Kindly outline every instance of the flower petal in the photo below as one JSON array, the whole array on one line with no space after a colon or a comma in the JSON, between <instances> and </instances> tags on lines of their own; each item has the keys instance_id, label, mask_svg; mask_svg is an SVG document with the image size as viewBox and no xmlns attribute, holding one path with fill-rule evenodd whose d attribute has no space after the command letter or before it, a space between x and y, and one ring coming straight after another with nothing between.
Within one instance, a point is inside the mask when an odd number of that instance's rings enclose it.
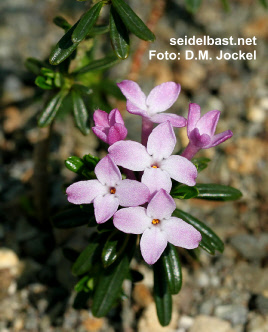
<instances>
[{"instance_id":1,"label":"flower petal","mask_svg":"<svg viewBox=\"0 0 268 332\"><path fill-rule=\"evenodd\" d=\"M161 169L165 170L170 176L172 178L179 182L183 183L190 186L194 186L196 182L195 181L195 180L197 176L197 170L193 163L192 163L187 159L181 156L173 155L167 159L163 161L161 165Z\"/></svg>"},{"instance_id":2,"label":"flower petal","mask_svg":"<svg viewBox=\"0 0 268 332\"><path fill-rule=\"evenodd\" d=\"M111 145L118 141L123 140L124 140L127 135L127 130L125 126L119 123L115 123L109 130L107 141L108 144Z\"/></svg>"},{"instance_id":3,"label":"flower petal","mask_svg":"<svg viewBox=\"0 0 268 332\"><path fill-rule=\"evenodd\" d=\"M155 194L149 203L147 209L147 215L153 219L157 219L170 218L173 212L176 208L176 205L174 199L163 189L161 189Z\"/></svg>"},{"instance_id":4,"label":"flower petal","mask_svg":"<svg viewBox=\"0 0 268 332\"><path fill-rule=\"evenodd\" d=\"M194 130L190 133L189 138L189 139L193 145L197 146L195 147L203 148L206 146L210 146L211 138L211 136L204 134L200 135L198 128L194 128Z\"/></svg>"},{"instance_id":5,"label":"flower petal","mask_svg":"<svg viewBox=\"0 0 268 332\"><path fill-rule=\"evenodd\" d=\"M173 128L172 127L169 121L167 121L163 123L154 128L151 134L149 135L147 145L147 152L159 161L170 156L174 149L176 143L176 139Z\"/></svg>"},{"instance_id":6,"label":"flower petal","mask_svg":"<svg viewBox=\"0 0 268 332\"><path fill-rule=\"evenodd\" d=\"M151 115L164 111L171 107L177 99L180 92L181 88L180 84L177 84L173 82L167 82L159 85L152 89L150 93L147 98L146 103L148 107L148 113Z\"/></svg>"},{"instance_id":7,"label":"flower petal","mask_svg":"<svg viewBox=\"0 0 268 332\"><path fill-rule=\"evenodd\" d=\"M211 140L211 142L209 146L209 147L213 147L219 144L232 137L233 135L232 131L230 130L228 130L213 136ZM206 146L205 148L207 148Z\"/></svg>"},{"instance_id":8,"label":"flower petal","mask_svg":"<svg viewBox=\"0 0 268 332\"><path fill-rule=\"evenodd\" d=\"M119 185L116 188L116 196L118 197L120 205L125 207L142 205L148 201L150 197L150 193L148 188L147 188L145 184L139 182L134 180L124 179L126 180L121 181Z\"/></svg>"},{"instance_id":9,"label":"flower petal","mask_svg":"<svg viewBox=\"0 0 268 332\"><path fill-rule=\"evenodd\" d=\"M169 193L171 189L172 185L172 183L169 174L165 171L164 171L159 168L145 168L143 176L142 174L141 182L147 186L151 194L151 196L153 195L158 191L163 188L165 190Z\"/></svg>"},{"instance_id":10,"label":"flower petal","mask_svg":"<svg viewBox=\"0 0 268 332\"><path fill-rule=\"evenodd\" d=\"M114 225L116 228L123 232L133 234L140 234L144 232L146 228L147 228L151 225L151 221L152 221L146 214L146 212L145 208L141 207L130 207L128 208L123 208L116 212L113 219Z\"/></svg>"},{"instance_id":11,"label":"flower petal","mask_svg":"<svg viewBox=\"0 0 268 332\"><path fill-rule=\"evenodd\" d=\"M179 127L177 128L185 127L187 122L187 120L183 117L176 114L168 113L161 113L159 114L155 114L150 117L150 120L155 123L162 123L166 121L169 121L173 127Z\"/></svg>"},{"instance_id":12,"label":"flower petal","mask_svg":"<svg viewBox=\"0 0 268 332\"><path fill-rule=\"evenodd\" d=\"M66 191L68 197L67 198L70 203L77 204L87 204L92 203L92 202L96 196L106 194L107 192L107 188L101 184L98 180L89 180L85 181L81 181L74 183L67 188Z\"/></svg>"},{"instance_id":13,"label":"flower petal","mask_svg":"<svg viewBox=\"0 0 268 332\"><path fill-rule=\"evenodd\" d=\"M161 226L162 230L166 233L168 242L169 242L174 245L177 246L188 249L193 249L198 247L200 241L201 241L202 237L199 231L198 231L191 225L190 225L181 219L174 217L169 218L171 219L161 221Z\"/></svg>"},{"instance_id":14,"label":"flower petal","mask_svg":"<svg viewBox=\"0 0 268 332\"><path fill-rule=\"evenodd\" d=\"M124 122L121 114L119 110L118 109L115 109L111 110L111 111L108 116L109 126L113 126L115 123L119 123L123 125L124 125Z\"/></svg>"},{"instance_id":15,"label":"flower petal","mask_svg":"<svg viewBox=\"0 0 268 332\"><path fill-rule=\"evenodd\" d=\"M108 150L112 158L116 164L128 169L135 171L143 171L146 167L150 166L151 158L147 152L145 147L141 144L137 142L131 141L119 141L110 146Z\"/></svg>"},{"instance_id":16,"label":"flower petal","mask_svg":"<svg viewBox=\"0 0 268 332\"><path fill-rule=\"evenodd\" d=\"M97 178L103 185L110 186L114 186L121 181L122 177L118 167L116 166L114 162L110 157L109 154L102 159L100 161L96 166L95 169L95 173L97 177Z\"/></svg>"},{"instance_id":17,"label":"flower petal","mask_svg":"<svg viewBox=\"0 0 268 332\"><path fill-rule=\"evenodd\" d=\"M146 263L151 265L153 264L158 260L165 249L167 245L167 240L166 235L165 233L161 231L160 227L152 225L152 227L145 230L141 238L140 243L141 253Z\"/></svg>"},{"instance_id":18,"label":"flower petal","mask_svg":"<svg viewBox=\"0 0 268 332\"><path fill-rule=\"evenodd\" d=\"M106 127L109 126L108 117L108 113L99 109L98 108L95 112L94 110L93 119L96 127L97 126L102 126Z\"/></svg>"},{"instance_id":19,"label":"flower petal","mask_svg":"<svg viewBox=\"0 0 268 332\"><path fill-rule=\"evenodd\" d=\"M128 101L129 101L134 105L141 109L145 110L147 109L146 104L146 97L144 93L142 91L140 87L136 82L129 80L125 80L117 84L121 91Z\"/></svg>"},{"instance_id":20,"label":"flower petal","mask_svg":"<svg viewBox=\"0 0 268 332\"><path fill-rule=\"evenodd\" d=\"M201 135L205 133L211 136L214 135L216 128L220 115L220 111L214 110L212 111L210 111L203 115L197 123L196 126L198 128Z\"/></svg>"},{"instance_id":21,"label":"flower petal","mask_svg":"<svg viewBox=\"0 0 268 332\"><path fill-rule=\"evenodd\" d=\"M188 115L187 126L187 130L188 138L191 132L195 128L198 121L200 119L201 109L199 105L195 103L190 103L189 106Z\"/></svg>"},{"instance_id":22,"label":"flower petal","mask_svg":"<svg viewBox=\"0 0 268 332\"><path fill-rule=\"evenodd\" d=\"M107 137L109 129L110 128L106 127L94 126L96 127L92 127L92 130L97 137L106 143L108 143L108 137Z\"/></svg>"},{"instance_id":23,"label":"flower petal","mask_svg":"<svg viewBox=\"0 0 268 332\"><path fill-rule=\"evenodd\" d=\"M134 104L132 103L128 100L127 99L126 107L127 111L132 114L143 116L148 116L147 113L146 108L145 110L140 108Z\"/></svg>"},{"instance_id":24,"label":"flower petal","mask_svg":"<svg viewBox=\"0 0 268 332\"><path fill-rule=\"evenodd\" d=\"M101 195L96 197L93 202L94 206L94 212L97 224L98 223L103 223L110 219L115 213L117 210L119 205L119 201L118 198L111 194L106 194L105 196L101 196Z\"/></svg>"}]
</instances>

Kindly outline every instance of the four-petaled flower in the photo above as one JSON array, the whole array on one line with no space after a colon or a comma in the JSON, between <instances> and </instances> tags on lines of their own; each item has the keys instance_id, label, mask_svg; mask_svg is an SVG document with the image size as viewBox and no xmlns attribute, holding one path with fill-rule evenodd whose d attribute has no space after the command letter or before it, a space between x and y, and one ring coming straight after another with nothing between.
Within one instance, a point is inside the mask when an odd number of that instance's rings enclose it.
<instances>
[{"instance_id":1,"label":"four-petaled flower","mask_svg":"<svg viewBox=\"0 0 268 332\"><path fill-rule=\"evenodd\" d=\"M153 130L148 139L147 148L146 148L140 143L132 141L123 141L117 142L108 148L109 153L116 164L125 168L135 171L144 171L141 181L148 187L152 195L162 188L169 192L170 192L172 185L171 178L177 181L193 187L197 176L197 168L187 159L178 155L171 155L174 149L176 142L176 138L172 127L169 121L168 121L159 125Z\"/></svg>"},{"instance_id":2,"label":"four-petaled flower","mask_svg":"<svg viewBox=\"0 0 268 332\"><path fill-rule=\"evenodd\" d=\"M124 139L127 135L127 130L124 124L123 119L118 109L113 109L109 114L99 109L94 112L93 117L95 123L95 127L92 127L94 134L103 141L111 145L116 142Z\"/></svg>"},{"instance_id":3,"label":"four-petaled flower","mask_svg":"<svg viewBox=\"0 0 268 332\"><path fill-rule=\"evenodd\" d=\"M185 157L190 160L200 149L207 149L215 146L223 142L234 135L231 130L228 130L218 134L214 135L216 128L220 115L220 111L216 110L209 111L201 117L200 112L200 106L194 103L190 103L189 108L187 126L187 132L189 140L189 144L185 150L181 155Z\"/></svg>"},{"instance_id":4,"label":"four-petaled flower","mask_svg":"<svg viewBox=\"0 0 268 332\"><path fill-rule=\"evenodd\" d=\"M149 119L154 123L160 123L164 122L168 120L175 127L184 127L186 124L186 120L184 117L174 114L169 113L159 114L165 111L172 106L178 97L181 89L180 85L173 82L169 82L163 83L153 88L147 97L136 82L128 80L125 80L117 84L121 91L127 99L127 105L126 105L128 113L136 114Z\"/></svg>"},{"instance_id":5,"label":"four-petaled flower","mask_svg":"<svg viewBox=\"0 0 268 332\"><path fill-rule=\"evenodd\" d=\"M155 195L148 204L147 209L143 207L135 207L123 208L115 213L113 221L115 227L125 233L138 234L142 234L140 242L141 253L145 261L150 265L155 263L159 258L165 249L169 241L173 245L189 249L197 248L202 237L199 231L181 219L171 216L176 207L174 200L165 190L161 189Z\"/></svg>"},{"instance_id":6,"label":"four-petaled flower","mask_svg":"<svg viewBox=\"0 0 268 332\"><path fill-rule=\"evenodd\" d=\"M112 217L120 205L124 207L135 206L141 205L148 201L150 196L149 190L144 184L137 181L128 179L122 180L122 177L118 167L114 163L108 154L96 165L95 170L97 180L89 180L76 182L68 187L66 191L68 198L68 202L76 204L88 204L93 202L95 216L97 223L103 223Z\"/></svg>"}]
</instances>

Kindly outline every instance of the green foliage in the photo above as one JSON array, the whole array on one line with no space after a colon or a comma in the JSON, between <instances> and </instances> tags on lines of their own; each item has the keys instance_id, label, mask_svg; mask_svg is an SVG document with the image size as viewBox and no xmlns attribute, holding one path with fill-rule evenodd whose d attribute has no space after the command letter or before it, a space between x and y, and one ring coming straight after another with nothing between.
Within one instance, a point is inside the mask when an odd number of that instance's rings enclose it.
<instances>
[{"instance_id":1,"label":"green foliage","mask_svg":"<svg viewBox=\"0 0 268 332\"><path fill-rule=\"evenodd\" d=\"M86 12L83 15L77 23L78 23L73 31L71 36L72 40L74 43L78 43L82 41L87 35L90 31L96 22L100 13L103 3L104 2L100 1L93 6Z\"/></svg>"},{"instance_id":2,"label":"green foliage","mask_svg":"<svg viewBox=\"0 0 268 332\"><path fill-rule=\"evenodd\" d=\"M139 38L148 41L152 42L156 39L154 35L143 22L135 13L125 2L124 0L112 0L112 4L115 9L121 18L125 25L129 30L130 31Z\"/></svg>"},{"instance_id":3,"label":"green foliage","mask_svg":"<svg viewBox=\"0 0 268 332\"><path fill-rule=\"evenodd\" d=\"M199 158L193 158L191 161L196 167L198 171L199 172L200 172L206 168L207 168L208 164L210 161L210 159L209 158L201 157Z\"/></svg>"},{"instance_id":4,"label":"green foliage","mask_svg":"<svg viewBox=\"0 0 268 332\"><path fill-rule=\"evenodd\" d=\"M107 69L121 61L113 54L100 59L96 60L94 60L87 65L73 72L75 73L72 74L78 75L86 73L92 71L103 70Z\"/></svg>"},{"instance_id":5,"label":"green foliage","mask_svg":"<svg viewBox=\"0 0 268 332\"><path fill-rule=\"evenodd\" d=\"M107 240L103 248L102 253L102 260L104 267L107 267L114 263L120 256L123 252L129 240L130 235L127 235L115 229L110 235Z\"/></svg>"},{"instance_id":6,"label":"green foliage","mask_svg":"<svg viewBox=\"0 0 268 332\"><path fill-rule=\"evenodd\" d=\"M260 4L266 9L268 9L268 4L267 0L259 0Z\"/></svg>"},{"instance_id":7,"label":"green foliage","mask_svg":"<svg viewBox=\"0 0 268 332\"><path fill-rule=\"evenodd\" d=\"M87 154L82 159L78 157L74 156L68 157L66 161L65 162L65 166L71 171L75 173L83 176L88 179L91 179L95 177L95 175L93 171L100 158Z\"/></svg>"},{"instance_id":8,"label":"green foliage","mask_svg":"<svg viewBox=\"0 0 268 332\"><path fill-rule=\"evenodd\" d=\"M67 96L68 92L67 90L60 90L48 103L43 111L40 116L38 121L38 125L41 127L44 127L49 125L54 119L61 106L63 99Z\"/></svg>"},{"instance_id":9,"label":"green foliage","mask_svg":"<svg viewBox=\"0 0 268 332\"><path fill-rule=\"evenodd\" d=\"M181 264L178 255L176 247L170 243L169 242L164 252L161 257L162 265L163 269L165 270L166 276L167 281L169 288L171 294L178 294L181 289L182 285L182 273Z\"/></svg>"},{"instance_id":10,"label":"green foliage","mask_svg":"<svg viewBox=\"0 0 268 332\"><path fill-rule=\"evenodd\" d=\"M123 60L127 58L129 54L129 37L127 29L120 17L117 13L112 6L110 12L110 35L112 46L117 57Z\"/></svg>"},{"instance_id":11,"label":"green foliage","mask_svg":"<svg viewBox=\"0 0 268 332\"><path fill-rule=\"evenodd\" d=\"M85 211L79 206L75 206L62 211L58 213L52 217L52 223L54 227L62 229L77 227L84 225L91 225L89 226L95 225L96 221L95 222L93 207L91 213L87 212L89 211Z\"/></svg>"},{"instance_id":12,"label":"green foliage","mask_svg":"<svg viewBox=\"0 0 268 332\"><path fill-rule=\"evenodd\" d=\"M192 187L178 183L176 183L172 188L170 194L173 198L184 199L188 199L193 198L198 196L199 192L197 188L193 186Z\"/></svg>"},{"instance_id":13,"label":"green foliage","mask_svg":"<svg viewBox=\"0 0 268 332\"><path fill-rule=\"evenodd\" d=\"M242 194L238 189L228 186L216 184L196 184L196 188L198 189L199 193L197 197L197 198L209 200L221 201L225 201L236 200L242 197Z\"/></svg>"},{"instance_id":14,"label":"green foliage","mask_svg":"<svg viewBox=\"0 0 268 332\"><path fill-rule=\"evenodd\" d=\"M166 272L163 268L161 260L159 260L153 265L154 277L154 286L153 293L156 306L157 314L159 321L162 326L166 326L170 323L172 312L172 298L170 290Z\"/></svg>"},{"instance_id":15,"label":"green foliage","mask_svg":"<svg viewBox=\"0 0 268 332\"><path fill-rule=\"evenodd\" d=\"M73 109L74 117L76 125L84 135L87 135L89 132L88 121L89 117L88 112L85 105L83 100L80 94L74 90L72 90L71 93L73 105Z\"/></svg>"}]
</instances>

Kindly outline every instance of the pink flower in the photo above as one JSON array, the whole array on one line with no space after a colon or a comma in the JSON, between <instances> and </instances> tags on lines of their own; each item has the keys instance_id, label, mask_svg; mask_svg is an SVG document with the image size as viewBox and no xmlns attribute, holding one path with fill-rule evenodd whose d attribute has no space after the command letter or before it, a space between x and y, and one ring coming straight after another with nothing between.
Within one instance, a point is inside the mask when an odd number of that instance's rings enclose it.
<instances>
[{"instance_id":1,"label":"pink flower","mask_svg":"<svg viewBox=\"0 0 268 332\"><path fill-rule=\"evenodd\" d=\"M215 146L223 142L229 138L233 136L232 131L228 130L223 132L219 134L214 135L216 128L220 115L220 111L215 110L207 112L206 114L201 117L200 112L200 106L194 103L190 103L189 107L187 127L187 132L189 140L189 144L185 150L182 154L184 156L188 159L190 159L201 149L207 149Z\"/></svg>"},{"instance_id":2,"label":"pink flower","mask_svg":"<svg viewBox=\"0 0 268 332\"><path fill-rule=\"evenodd\" d=\"M117 84L121 91L127 99L127 109L129 113L136 114L149 119L155 123L161 123L166 121L170 121L171 125L175 127L184 127L186 124L186 119L178 115L169 113L161 114L160 113L165 111L172 106L177 99L181 89L180 85L173 82L169 82L163 83L153 88L147 98L142 91L137 83L129 80L125 80L118 84Z\"/></svg>"},{"instance_id":3,"label":"pink flower","mask_svg":"<svg viewBox=\"0 0 268 332\"><path fill-rule=\"evenodd\" d=\"M113 109L109 114L99 109L94 112L93 117L95 123L95 127L92 127L94 134L99 138L110 145L116 142L124 139L127 135L127 130L125 126L121 115L118 109Z\"/></svg>"},{"instance_id":4,"label":"pink flower","mask_svg":"<svg viewBox=\"0 0 268 332\"><path fill-rule=\"evenodd\" d=\"M69 203L80 204L86 204L93 203L95 216L97 223L103 223L112 217L117 210L119 205L124 207L141 205L148 201L150 194L148 188L143 184L137 181L128 179L122 180L121 174L118 167L113 162L109 155L107 155L95 166L95 172L97 180L80 181L69 186L66 191Z\"/></svg>"},{"instance_id":5,"label":"pink flower","mask_svg":"<svg viewBox=\"0 0 268 332\"><path fill-rule=\"evenodd\" d=\"M114 216L114 226L123 232L134 234L142 234L140 245L142 255L145 261L149 264L154 264L160 257L169 242L174 245L189 249L197 248L202 237L199 231L181 219L171 216L176 207L174 200L165 190L161 189L155 195L148 204L147 209L143 207L131 207L122 209L116 212Z\"/></svg>"},{"instance_id":6,"label":"pink flower","mask_svg":"<svg viewBox=\"0 0 268 332\"><path fill-rule=\"evenodd\" d=\"M146 148L140 143L132 141L123 141L117 142L108 148L109 153L116 164L133 171L144 171L141 181L148 187L152 195L162 188L169 192L170 192L172 185L171 178L177 181L191 186L195 185L195 180L197 176L197 169L190 161L185 158L178 155L171 155L174 149L176 142L174 131L169 121L168 121L159 125L153 130L148 139L147 148Z\"/></svg>"}]
</instances>

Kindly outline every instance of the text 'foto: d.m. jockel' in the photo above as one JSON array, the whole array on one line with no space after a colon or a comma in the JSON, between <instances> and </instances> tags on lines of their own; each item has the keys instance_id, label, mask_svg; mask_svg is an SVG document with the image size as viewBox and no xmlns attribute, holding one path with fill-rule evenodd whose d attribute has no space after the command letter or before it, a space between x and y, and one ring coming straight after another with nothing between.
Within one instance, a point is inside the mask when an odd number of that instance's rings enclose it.
<instances>
[{"instance_id":1,"label":"text 'foto: d.m. jockel'","mask_svg":"<svg viewBox=\"0 0 268 332\"><path fill-rule=\"evenodd\" d=\"M108 114L101 110L96 110L94 114L95 125L92 129L96 136L109 145L107 156L100 160L95 169L96 178L77 182L69 186L66 191L68 197L68 201L74 204L93 204L96 223L101 224L113 218L114 227L125 233L136 234L142 234L140 241L141 254L145 261L150 265L155 263L161 257L169 242L173 245L189 249L197 248L201 242L203 234L186 220L172 215L176 207L172 192L175 185L180 188L195 187L198 173L196 165L190 161L200 149L206 149L218 145L233 136L230 130L214 135L220 114L217 110L210 111L201 117L199 105L191 103L189 107L188 120L178 115L164 112L174 104L180 92L180 85L173 82L167 82L155 87L147 96L143 93L138 84L132 81L126 80L118 84L127 101L126 105L128 112L142 117L142 143L126 140L127 130L119 110L115 109ZM176 142L176 138L173 127L185 127L186 125L189 143L181 155L172 155ZM122 179L121 171L124 175L124 179Z\"/></svg>"}]
</instances>

